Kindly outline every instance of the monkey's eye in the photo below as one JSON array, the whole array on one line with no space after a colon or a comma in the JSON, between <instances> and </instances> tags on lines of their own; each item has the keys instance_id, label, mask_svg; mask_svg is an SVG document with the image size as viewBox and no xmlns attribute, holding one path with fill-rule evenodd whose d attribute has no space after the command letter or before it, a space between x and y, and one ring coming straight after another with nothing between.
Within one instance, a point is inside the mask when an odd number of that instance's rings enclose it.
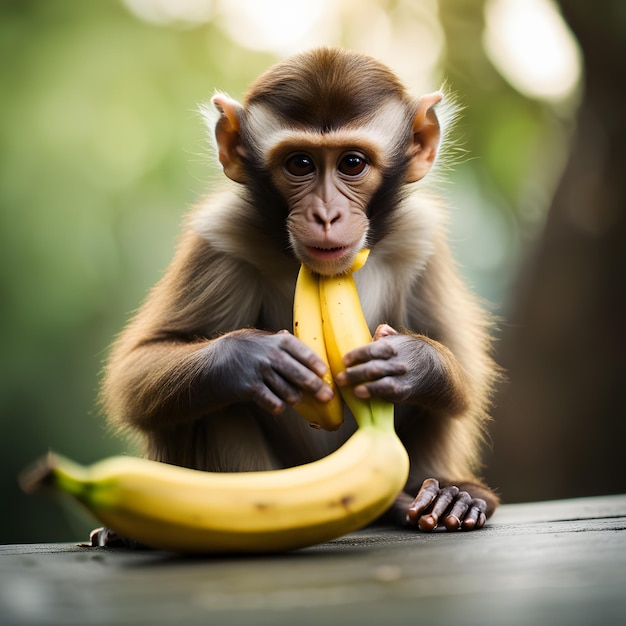
<instances>
[{"instance_id":1,"label":"monkey's eye","mask_svg":"<svg viewBox=\"0 0 626 626\"><path fill-rule=\"evenodd\" d=\"M315 165L311 157L305 154L296 154L288 158L285 164L285 169L292 175L298 177L303 177L315 172Z\"/></svg>"},{"instance_id":2,"label":"monkey's eye","mask_svg":"<svg viewBox=\"0 0 626 626\"><path fill-rule=\"evenodd\" d=\"M360 175L366 169L368 162L366 158L358 154L351 153L343 156L338 166L339 172L346 176L353 177Z\"/></svg>"}]
</instances>

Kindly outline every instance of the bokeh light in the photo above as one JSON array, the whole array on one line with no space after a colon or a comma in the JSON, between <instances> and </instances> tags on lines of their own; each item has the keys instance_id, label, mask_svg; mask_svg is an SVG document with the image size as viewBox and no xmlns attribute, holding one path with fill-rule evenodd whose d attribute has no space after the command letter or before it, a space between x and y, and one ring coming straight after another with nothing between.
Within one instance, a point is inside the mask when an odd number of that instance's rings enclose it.
<instances>
[{"instance_id":1,"label":"bokeh light","mask_svg":"<svg viewBox=\"0 0 626 626\"><path fill-rule=\"evenodd\" d=\"M484 36L484 45L491 60L501 73L518 91L532 97L558 101L571 97L578 85L581 73L580 53L576 42L555 6L550 0L488 0L485 9L486 28Z\"/></svg>"}]
</instances>

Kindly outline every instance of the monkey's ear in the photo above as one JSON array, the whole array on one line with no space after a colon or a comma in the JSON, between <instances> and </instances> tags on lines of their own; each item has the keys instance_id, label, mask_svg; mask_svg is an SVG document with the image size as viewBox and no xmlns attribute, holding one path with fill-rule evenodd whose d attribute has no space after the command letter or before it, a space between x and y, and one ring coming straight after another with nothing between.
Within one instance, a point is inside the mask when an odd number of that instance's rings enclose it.
<instances>
[{"instance_id":1,"label":"monkey's ear","mask_svg":"<svg viewBox=\"0 0 626 626\"><path fill-rule=\"evenodd\" d=\"M217 94L210 100L219 112L220 116L215 126L215 134L218 150L218 157L226 176L238 183L245 183L246 179L242 161L242 157L245 153L241 145L240 128L240 114L243 108L238 102L223 94Z\"/></svg>"},{"instance_id":2,"label":"monkey's ear","mask_svg":"<svg viewBox=\"0 0 626 626\"><path fill-rule=\"evenodd\" d=\"M410 161L406 176L406 182L414 182L419 180L427 174L435 160L440 140L440 128L438 120L433 108L444 97L440 91L423 96L418 102L417 109L413 121L413 135L409 151Z\"/></svg>"}]
</instances>

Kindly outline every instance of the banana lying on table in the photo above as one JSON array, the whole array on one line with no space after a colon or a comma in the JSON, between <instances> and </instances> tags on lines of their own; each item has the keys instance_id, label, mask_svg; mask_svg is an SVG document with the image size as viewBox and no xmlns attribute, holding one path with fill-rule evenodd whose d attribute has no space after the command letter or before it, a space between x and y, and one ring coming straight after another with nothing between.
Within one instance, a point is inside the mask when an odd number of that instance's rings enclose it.
<instances>
[{"instance_id":1,"label":"banana lying on table","mask_svg":"<svg viewBox=\"0 0 626 626\"><path fill-rule=\"evenodd\" d=\"M48 485L69 495L85 506L100 522L119 534L155 548L179 552L206 553L243 552L249 553L285 551L324 542L365 526L387 510L405 484L409 468L408 456L394 429L393 405L376 400L360 400L342 387L341 392L357 421L358 429L342 447L328 456L312 463L282 470L239 473L213 473L189 469L134 457L112 457L85 468L52 453L20 478L23 488L30 493ZM324 341L317 344L326 347L332 375L343 370L342 357L345 352L371 340L352 276L320 277L308 275L309 298L318 302L318 319L323 316L324 326L314 331L317 338L323 330ZM318 423L336 427L337 414L322 413ZM296 319L298 327L313 319L312 313L303 311ZM357 259L353 272L364 263L368 254L365 250ZM313 286L318 282L317 297Z\"/></svg>"}]
</instances>

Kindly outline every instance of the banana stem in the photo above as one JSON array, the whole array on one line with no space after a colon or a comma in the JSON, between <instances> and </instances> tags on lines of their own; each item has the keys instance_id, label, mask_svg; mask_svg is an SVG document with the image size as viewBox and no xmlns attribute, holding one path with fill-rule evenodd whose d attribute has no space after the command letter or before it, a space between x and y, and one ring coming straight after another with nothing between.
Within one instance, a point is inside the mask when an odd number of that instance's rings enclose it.
<instances>
[{"instance_id":1,"label":"banana stem","mask_svg":"<svg viewBox=\"0 0 626 626\"><path fill-rule=\"evenodd\" d=\"M394 404L379 398L372 398L370 401L372 423L374 427L382 431L391 431L395 432L394 415Z\"/></svg>"},{"instance_id":2,"label":"banana stem","mask_svg":"<svg viewBox=\"0 0 626 626\"><path fill-rule=\"evenodd\" d=\"M340 389L344 400L350 409L356 421L359 428L375 425L374 424L372 405L370 401L365 400L355 397L351 389L345 388Z\"/></svg>"},{"instance_id":3,"label":"banana stem","mask_svg":"<svg viewBox=\"0 0 626 626\"><path fill-rule=\"evenodd\" d=\"M85 494L89 487L86 468L59 456L49 453L46 457L20 475L19 482L25 492L32 493L49 488L54 488L80 499L84 498Z\"/></svg>"}]
</instances>

